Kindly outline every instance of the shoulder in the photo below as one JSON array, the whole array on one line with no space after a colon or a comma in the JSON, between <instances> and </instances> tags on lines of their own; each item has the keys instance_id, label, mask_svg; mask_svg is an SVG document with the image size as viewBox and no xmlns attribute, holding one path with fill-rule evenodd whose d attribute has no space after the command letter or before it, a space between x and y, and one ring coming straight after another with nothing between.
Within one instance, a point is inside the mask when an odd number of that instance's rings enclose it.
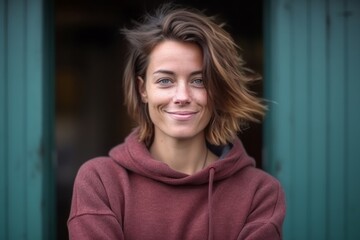
<instances>
[{"instance_id":1,"label":"shoulder","mask_svg":"<svg viewBox=\"0 0 360 240\"><path fill-rule=\"evenodd\" d=\"M108 168L111 167L114 163L114 161L109 157L98 157L91 159L84 162L79 169L79 173L93 172L97 172Z\"/></svg>"},{"instance_id":2,"label":"shoulder","mask_svg":"<svg viewBox=\"0 0 360 240\"><path fill-rule=\"evenodd\" d=\"M108 157L96 157L98 158L91 159L85 162L79 169L74 182L73 198L78 199L84 199L84 201L88 203L94 201L97 203L102 202L106 203L106 205L119 202L121 197L123 194L123 189L125 185L128 181L128 175L125 169L116 163L112 158Z\"/></svg>"},{"instance_id":3,"label":"shoulder","mask_svg":"<svg viewBox=\"0 0 360 240\"><path fill-rule=\"evenodd\" d=\"M248 169L248 176L252 190L253 195L252 198L252 205L254 209L260 206L267 206L269 211L268 213L269 215L273 214L274 209L277 209L281 211L285 211L285 194L280 182L280 181L273 176L263 170L259 169L253 167Z\"/></svg>"},{"instance_id":4,"label":"shoulder","mask_svg":"<svg viewBox=\"0 0 360 240\"><path fill-rule=\"evenodd\" d=\"M113 165L113 162L111 158L107 157L98 157L91 159L84 162L80 167L78 171L77 176L83 176L90 175L103 172L104 171L108 171L106 170L111 169L111 165Z\"/></svg>"},{"instance_id":5,"label":"shoulder","mask_svg":"<svg viewBox=\"0 0 360 240\"><path fill-rule=\"evenodd\" d=\"M83 163L79 169L75 180L75 184L105 184L110 183L115 179L125 174L125 169L115 162L112 158L108 157L97 157L87 161Z\"/></svg>"},{"instance_id":6,"label":"shoulder","mask_svg":"<svg viewBox=\"0 0 360 240\"><path fill-rule=\"evenodd\" d=\"M264 196L268 195L272 195L274 196L274 200L278 200L278 198L283 197L283 190L280 181L273 176L266 172L262 170L258 169L256 169L257 173L258 179L257 178L258 186L257 193Z\"/></svg>"},{"instance_id":7,"label":"shoulder","mask_svg":"<svg viewBox=\"0 0 360 240\"><path fill-rule=\"evenodd\" d=\"M273 176L263 170L256 168L252 166L249 166L240 171L236 175L235 179L235 184L240 187L236 190L242 193L245 192L248 198L252 203L255 208L259 204L265 204L276 205L277 201L284 202L284 192L282 187L280 181Z\"/></svg>"},{"instance_id":8,"label":"shoulder","mask_svg":"<svg viewBox=\"0 0 360 240\"><path fill-rule=\"evenodd\" d=\"M122 193L120 187L113 183L114 177L119 170L115 170L114 164L116 164L110 157L99 157L87 161L80 167L76 176L73 188L72 204L69 222L73 219L81 216L100 215L114 216L119 220L119 209ZM118 166L117 169L121 169Z\"/></svg>"}]
</instances>

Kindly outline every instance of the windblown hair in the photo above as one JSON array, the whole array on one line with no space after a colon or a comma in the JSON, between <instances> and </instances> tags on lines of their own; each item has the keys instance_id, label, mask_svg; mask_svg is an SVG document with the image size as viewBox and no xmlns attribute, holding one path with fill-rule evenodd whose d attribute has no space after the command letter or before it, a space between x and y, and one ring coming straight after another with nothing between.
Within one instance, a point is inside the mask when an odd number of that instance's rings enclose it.
<instances>
[{"instance_id":1,"label":"windblown hair","mask_svg":"<svg viewBox=\"0 0 360 240\"><path fill-rule=\"evenodd\" d=\"M202 12L195 9L174 6L166 4L159 8L153 15L147 14L141 22L136 22L132 29L123 28L122 31L129 43L129 54L124 73L124 80L125 102L129 114L139 125L139 134L140 140L150 144L154 134L154 126L148 114L147 104L142 102L138 84L138 77L142 77L146 81L145 77L150 55L155 46L166 40L173 40L181 42L189 42L197 44L202 50L203 56L203 77L208 95L212 116L208 125L205 130L206 141L215 145L222 145L232 141L240 130L244 123L251 121L257 122L264 116L266 108L261 98L256 97L249 89L249 83L253 80L244 66L244 61L240 56L238 47L228 32L223 29L223 24L218 23L216 18L207 16Z\"/></svg>"}]
</instances>

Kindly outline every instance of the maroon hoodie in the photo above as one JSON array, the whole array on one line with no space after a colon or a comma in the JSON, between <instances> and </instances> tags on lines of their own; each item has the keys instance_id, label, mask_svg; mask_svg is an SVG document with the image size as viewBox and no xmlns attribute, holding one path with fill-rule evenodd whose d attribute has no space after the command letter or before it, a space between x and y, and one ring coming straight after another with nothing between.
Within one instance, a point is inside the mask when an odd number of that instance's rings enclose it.
<instances>
[{"instance_id":1,"label":"maroon hoodie","mask_svg":"<svg viewBox=\"0 0 360 240\"><path fill-rule=\"evenodd\" d=\"M71 211L68 223L70 239L78 240L87 239L165 240L176 239L180 240L191 239L199 240L210 239L220 240L241 239L281 239L281 229L285 213L284 193L278 181L266 173L254 167L254 161L246 153L239 139L236 139L226 153L221 153L222 149L212 149L221 158L194 175L189 175L175 171L164 163L153 159L145 145L137 139L137 131L128 136L123 144L117 146L110 151L110 157L101 157L88 161L81 167L75 180Z\"/></svg>"}]
</instances>

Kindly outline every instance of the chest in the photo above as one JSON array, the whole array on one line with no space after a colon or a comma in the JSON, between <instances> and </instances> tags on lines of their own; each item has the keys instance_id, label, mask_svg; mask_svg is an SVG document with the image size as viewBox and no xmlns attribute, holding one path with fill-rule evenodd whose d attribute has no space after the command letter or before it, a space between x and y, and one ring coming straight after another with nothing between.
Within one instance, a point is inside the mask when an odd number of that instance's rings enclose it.
<instances>
[{"instance_id":1,"label":"chest","mask_svg":"<svg viewBox=\"0 0 360 240\"><path fill-rule=\"evenodd\" d=\"M159 239L207 239L211 228L215 239L236 239L242 228L250 211L250 204L247 197L245 197L246 193L226 181L215 182L213 186L213 193L210 197L208 194L208 184L194 185L170 185L140 177L129 178L129 185L123 199L121 210L121 215L123 226L123 230L126 239Z\"/></svg>"}]
</instances>

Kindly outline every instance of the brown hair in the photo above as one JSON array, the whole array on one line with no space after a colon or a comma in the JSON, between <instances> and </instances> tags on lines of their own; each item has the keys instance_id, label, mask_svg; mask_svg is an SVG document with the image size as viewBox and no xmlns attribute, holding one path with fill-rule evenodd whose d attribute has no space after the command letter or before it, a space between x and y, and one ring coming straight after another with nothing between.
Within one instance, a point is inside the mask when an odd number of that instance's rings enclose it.
<instances>
[{"instance_id":1,"label":"brown hair","mask_svg":"<svg viewBox=\"0 0 360 240\"><path fill-rule=\"evenodd\" d=\"M147 105L141 101L138 85L138 77L142 77L146 82L145 76L150 54L156 45L165 40L172 40L196 43L203 51L203 76L209 99L213 113L209 124L205 130L206 139L210 144L221 145L232 141L243 124L248 121L257 121L264 116L266 108L261 99L253 95L248 88L248 84L254 79L247 76L243 61L238 52L238 47L228 32L223 29L223 25L218 23L215 17L210 17L195 9L177 7L167 4L159 8L154 15L145 15L143 21L136 23L132 29L123 29L122 31L129 43L129 54L124 74L124 80L125 102L130 116L136 120L139 125L139 139L149 144L153 140L154 128L148 113Z\"/></svg>"}]
</instances>

